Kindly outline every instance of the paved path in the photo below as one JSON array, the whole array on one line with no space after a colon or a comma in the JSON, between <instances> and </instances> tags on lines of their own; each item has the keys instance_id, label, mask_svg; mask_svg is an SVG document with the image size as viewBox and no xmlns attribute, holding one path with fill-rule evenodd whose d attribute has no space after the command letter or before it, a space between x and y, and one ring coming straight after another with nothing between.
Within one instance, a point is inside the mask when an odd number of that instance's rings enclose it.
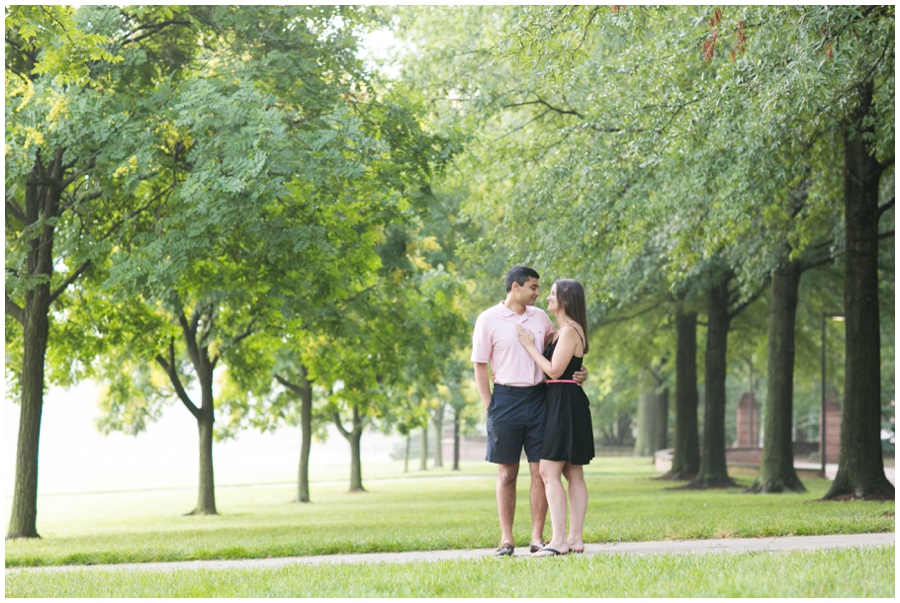
<instances>
[{"instance_id":1,"label":"paved path","mask_svg":"<svg viewBox=\"0 0 900 603\"><path fill-rule=\"evenodd\" d=\"M895 542L895 533L877 533L873 534L860 534L758 538L743 538L598 544L586 544L585 555L591 556L605 554L676 554L741 553L760 551L779 551L881 546L893 546ZM7 568L6 573L25 571L67 571L81 569L108 570L164 570L270 568L276 568L293 565L303 565L369 563L403 563L428 561L481 559L492 556L493 550L480 549L476 550L453 550L383 553L352 554L256 559L171 562L81 566L74 565L31 568ZM515 558L529 558L527 547L516 548Z\"/></svg>"}]
</instances>

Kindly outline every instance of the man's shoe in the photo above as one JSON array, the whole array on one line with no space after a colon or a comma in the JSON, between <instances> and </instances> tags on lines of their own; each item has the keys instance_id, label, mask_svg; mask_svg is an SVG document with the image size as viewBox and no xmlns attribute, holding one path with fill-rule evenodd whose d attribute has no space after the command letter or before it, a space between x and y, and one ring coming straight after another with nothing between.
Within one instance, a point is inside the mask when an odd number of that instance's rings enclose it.
<instances>
[{"instance_id":1,"label":"man's shoe","mask_svg":"<svg viewBox=\"0 0 900 603\"><path fill-rule=\"evenodd\" d=\"M513 556L514 552L514 544L501 544L495 551L494 556L497 557L509 556Z\"/></svg>"}]
</instances>

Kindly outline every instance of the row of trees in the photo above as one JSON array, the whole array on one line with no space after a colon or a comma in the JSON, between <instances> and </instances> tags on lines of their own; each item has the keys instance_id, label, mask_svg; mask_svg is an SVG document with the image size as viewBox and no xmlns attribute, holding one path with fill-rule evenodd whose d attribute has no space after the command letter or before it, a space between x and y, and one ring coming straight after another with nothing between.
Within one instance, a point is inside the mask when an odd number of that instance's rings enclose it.
<instances>
[{"instance_id":1,"label":"row of trees","mask_svg":"<svg viewBox=\"0 0 900 603\"><path fill-rule=\"evenodd\" d=\"M196 513L216 513L212 442L247 427L302 426L297 500L310 500L307 472L311 437L332 421L352 448L351 489L362 489L360 438L369 425L407 433L431 420L439 432L448 406L458 424L467 400L469 322L501 297L500 276L518 260L583 282L591 293L594 337L606 338L603 355L591 355L589 391L624 432L622 401L652 388L662 395L643 401L650 414L663 412L666 388L674 391L675 457L672 475L700 487L731 485L725 462L725 384L734 356L768 358L764 465L754 491L803 489L793 470L790 451L797 304L830 304L829 271L844 267L847 355L841 470L828 495L894 496L884 477L878 435L884 371L878 336L892 329L892 315L878 315L879 299L892 301L893 155L893 9L832 7L626 8L568 7L80 7L16 7L6 9L6 320L7 384L22 403L10 537L36 537L38 448L44 386L94 378L104 385L102 429L138 433L175 399L198 424L200 471ZM387 81L359 58L359 34L390 25L408 44L398 76ZM700 438L698 377L702 375L705 404Z\"/></svg>"},{"instance_id":2,"label":"row of trees","mask_svg":"<svg viewBox=\"0 0 900 603\"><path fill-rule=\"evenodd\" d=\"M889 7L554 7L474 7L401 12L402 33L418 49L406 75L419 82L448 129L463 124L472 137L455 182L470 193L469 212L492 227L490 236L467 247L471 259L487 253L500 240L509 255L583 281L593 293L595 326L627 321L631 337L614 337L604 351L652 374L674 365L675 451L671 478L690 478L692 487L731 486L725 460L725 414L730 334L757 300L768 301L767 367L763 467L751 491L772 492L804 489L793 468L792 437L796 317L802 275L833 266L843 267L843 303L847 332L842 442L839 474L827 496L893 496L894 488L884 477L880 443L882 387L892 396L892 352L882 363L881 332L892 338L892 317L879 313L879 297L893 303L894 10ZM699 436L696 349L698 324L705 326L703 431ZM668 347L659 348L662 325L675 337Z\"/></svg>"},{"instance_id":3,"label":"row of trees","mask_svg":"<svg viewBox=\"0 0 900 603\"><path fill-rule=\"evenodd\" d=\"M200 460L196 514L216 514L212 442L248 425L271 429L282 422L299 422L304 431L297 499L308 502L308 445L316 424L311 403L314 387L328 400L321 410L348 440L353 453L351 489L362 489L359 444L364 427L377 417L389 423L422 421L421 403L398 406L387 401L412 387L430 394L443 381L457 379L458 365L444 363L445 349L459 348L467 330L456 302L458 285L442 258L426 258L426 252L444 249L428 223L434 202L427 183L453 154L456 142L424 131L415 93L383 84L359 57L358 36L381 23L378 11L366 8L317 6L257 7L8 7L6 11L6 309L7 389L18 393L21 411L13 502L8 538L37 537L37 465L43 394L46 382L61 385L92 377L103 384L101 429L138 433L176 399L197 422Z\"/></svg>"}]
</instances>

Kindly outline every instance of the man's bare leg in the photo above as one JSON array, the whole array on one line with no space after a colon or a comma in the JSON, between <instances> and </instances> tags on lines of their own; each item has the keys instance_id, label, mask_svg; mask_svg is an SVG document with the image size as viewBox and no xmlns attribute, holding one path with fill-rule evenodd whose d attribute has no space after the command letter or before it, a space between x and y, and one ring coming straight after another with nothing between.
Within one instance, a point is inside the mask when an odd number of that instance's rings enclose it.
<instances>
[{"instance_id":1,"label":"man's bare leg","mask_svg":"<svg viewBox=\"0 0 900 603\"><path fill-rule=\"evenodd\" d=\"M515 511L516 495L516 481L519 468L519 464L499 464L496 488L496 496L501 532L501 544L515 544L513 536L513 523Z\"/></svg>"},{"instance_id":2,"label":"man's bare leg","mask_svg":"<svg viewBox=\"0 0 900 603\"><path fill-rule=\"evenodd\" d=\"M543 532L545 524L548 506L543 480L540 474L538 462L529 462L529 467L531 475L530 496L531 521L532 525L531 544L541 546L543 539Z\"/></svg>"}]
</instances>

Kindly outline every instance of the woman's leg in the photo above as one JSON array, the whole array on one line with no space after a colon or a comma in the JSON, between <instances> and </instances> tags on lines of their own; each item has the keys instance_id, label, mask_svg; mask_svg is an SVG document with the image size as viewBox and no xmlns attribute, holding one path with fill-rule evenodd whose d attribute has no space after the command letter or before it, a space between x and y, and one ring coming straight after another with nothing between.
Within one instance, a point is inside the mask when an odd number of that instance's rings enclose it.
<instances>
[{"instance_id":1,"label":"woman's leg","mask_svg":"<svg viewBox=\"0 0 900 603\"><path fill-rule=\"evenodd\" d=\"M543 481L551 517L552 537L547 547L562 553L568 552L568 546L565 537L567 508L566 493L562 485L561 476L565 461L553 461L542 459L539 466L540 474Z\"/></svg>"},{"instance_id":2,"label":"woman's leg","mask_svg":"<svg viewBox=\"0 0 900 603\"><path fill-rule=\"evenodd\" d=\"M568 492L571 515L568 539L568 547L573 550L583 550L584 546L583 537L583 529L585 518L588 498L586 486L584 479L582 466L566 463L563 471L568 483Z\"/></svg>"}]
</instances>

